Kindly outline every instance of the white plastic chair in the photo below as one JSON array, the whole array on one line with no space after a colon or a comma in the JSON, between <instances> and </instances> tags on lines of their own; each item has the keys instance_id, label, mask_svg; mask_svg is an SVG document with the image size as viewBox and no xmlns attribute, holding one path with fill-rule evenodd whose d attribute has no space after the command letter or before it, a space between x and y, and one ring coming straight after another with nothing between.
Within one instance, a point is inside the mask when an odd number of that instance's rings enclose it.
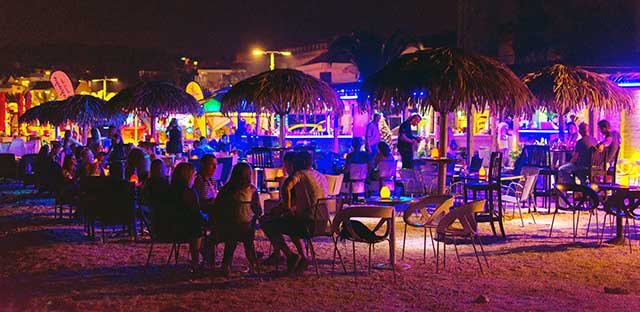
<instances>
[{"instance_id":1,"label":"white plastic chair","mask_svg":"<svg viewBox=\"0 0 640 312\"><path fill-rule=\"evenodd\" d=\"M521 225L524 226L522 211L522 205L525 204L530 208L533 193L539 173L540 169L533 167L526 167L522 169L522 175L525 177L519 182L514 182L510 183L505 194L501 196L503 203L511 204L513 208L513 212L512 215L515 215L515 209L518 208L521 221ZM534 216L531 214L534 224L536 223Z\"/></svg>"},{"instance_id":2,"label":"white plastic chair","mask_svg":"<svg viewBox=\"0 0 640 312\"><path fill-rule=\"evenodd\" d=\"M11 142L8 152L15 155L15 156L20 157L26 154L26 149L24 140L20 138L14 138Z\"/></svg>"},{"instance_id":3,"label":"white plastic chair","mask_svg":"<svg viewBox=\"0 0 640 312\"><path fill-rule=\"evenodd\" d=\"M367 177L368 171L367 164L349 164L349 179L345 181L347 188L348 193L350 198L351 198L353 194L364 194L366 191L365 181Z\"/></svg>"}]
</instances>

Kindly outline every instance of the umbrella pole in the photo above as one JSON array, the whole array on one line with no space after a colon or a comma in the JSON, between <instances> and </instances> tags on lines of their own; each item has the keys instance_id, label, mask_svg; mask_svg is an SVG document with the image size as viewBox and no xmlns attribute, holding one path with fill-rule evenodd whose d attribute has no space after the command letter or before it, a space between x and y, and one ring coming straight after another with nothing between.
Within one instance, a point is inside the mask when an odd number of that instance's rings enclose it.
<instances>
[{"instance_id":1,"label":"umbrella pole","mask_svg":"<svg viewBox=\"0 0 640 312\"><path fill-rule=\"evenodd\" d=\"M333 141L334 139L333 145L333 149L335 153L339 153L339 135L338 126L339 128L338 119L338 115L334 113L332 123L333 121L333 134L334 136Z\"/></svg>"},{"instance_id":2,"label":"umbrella pole","mask_svg":"<svg viewBox=\"0 0 640 312\"><path fill-rule=\"evenodd\" d=\"M474 121L473 120L473 110L471 106L467 109L467 129L466 133L467 147L467 153L466 157L467 165L470 165L472 157L473 157L473 145L474 141L473 126Z\"/></svg>"},{"instance_id":3,"label":"umbrella pole","mask_svg":"<svg viewBox=\"0 0 640 312\"><path fill-rule=\"evenodd\" d=\"M446 113L441 112L440 115L439 122L440 132L439 153L442 157L446 157L447 151L447 141L448 123ZM438 161L438 194L444 194L446 186L446 164Z\"/></svg>"},{"instance_id":4,"label":"umbrella pole","mask_svg":"<svg viewBox=\"0 0 640 312\"><path fill-rule=\"evenodd\" d=\"M282 114L279 115L280 121L280 127L279 144L281 148L284 148L285 146L285 128L284 115Z\"/></svg>"},{"instance_id":5,"label":"umbrella pole","mask_svg":"<svg viewBox=\"0 0 640 312\"><path fill-rule=\"evenodd\" d=\"M156 112L152 113L150 121L151 125L151 139L152 139L154 143L158 143L158 139L156 133L156 117L155 113Z\"/></svg>"},{"instance_id":6,"label":"umbrella pole","mask_svg":"<svg viewBox=\"0 0 640 312\"><path fill-rule=\"evenodd\" d=\"M559 138L560 142L564 142L565 134L565 126L564 115L561 111L558 115L558 124Z\"/></svg>"}]
</instances>

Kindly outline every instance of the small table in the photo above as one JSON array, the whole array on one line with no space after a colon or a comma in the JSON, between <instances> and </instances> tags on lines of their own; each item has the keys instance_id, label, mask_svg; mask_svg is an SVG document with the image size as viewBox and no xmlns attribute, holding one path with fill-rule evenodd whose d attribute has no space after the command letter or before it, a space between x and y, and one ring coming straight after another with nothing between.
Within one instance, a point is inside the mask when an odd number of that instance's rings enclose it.
<instances>
[{"instance_id":1,"label":"small table","mask_svg":"<svg viewBox=\"0 0 640 312\"><path fill-rule=\"evenodd\" d=\"M608 190L614 192L622 192L627 193L631 191L637 192L640 191L640 186L625 186L617 184L597 184L597 189L606 191ZM623 230L623 217L616 215L616 237L607 241L607 243L612 244L620 245L624 244L625 240ZM635 203L631 202L630 207L626 207L623 209L631 208Z\"/></svg>"},{"instance_id":2,"label":"small table","mask_svg":"<svg viewBox=\"0 0 640 312\"><path fill-rule=\"evenodd\" d=\"M550 150L552 158L551 161L551 166L554 168L558 168L563 165L567 162L567 154L572 155L574 151L573 149L564 149L552 148Z\"/></svg>"},{"instance_id":3,"label":"small table","mask_svg":"<svg viewBox=\"0 0 640 312\"><path fill-rule=\"evenodd\" d=\"M381 269L392 269L392 266L396 266L395 249L396 244L395 235L395 207L399 205L406 204L411 202L416 199L412 197L401 196L399 197L384 198L376 197L370 197L365 199L365 203L370 205L383 206L393 207L394 208L392 216L392 224L390 230L389 235L391 242L392 247L390 250L390 263L384 263L376 264L374 268ZM406 266L403 268L407 268Z\"/></svg>"}]
</instances>

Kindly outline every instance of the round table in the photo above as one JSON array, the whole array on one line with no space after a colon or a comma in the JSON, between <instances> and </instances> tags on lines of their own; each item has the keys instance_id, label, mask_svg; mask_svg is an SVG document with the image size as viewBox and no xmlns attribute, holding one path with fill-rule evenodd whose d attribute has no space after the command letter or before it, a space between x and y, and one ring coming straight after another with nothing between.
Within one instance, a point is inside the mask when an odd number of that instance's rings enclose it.
<instances>
[{"instance_id":1,"label":"round table","mask_svg":"<svg viewBox=\"0 0 640 312\"><path fill-rule=\"evenodd\" d=\"M597 190L610 191L618 193L619 192L624 192L625 194L632 191L635 192L640 192L640 186L633 186L614 184L597 184ZM616 237L607 241L607 243L612 244L620 245L624 244L625 240L623 230L623 217L616 214ZM630 208L634 205L636 205L639 203L630 202L628 207L623 208L626 210ZM633 207L634 209L637 207Z\"/></svg>"},{"instance_id":2,"label":"round table","mask_svg":"<svg viewBox=\"0 0 640 312\"><path fill-rule=\"evenodd\" d=\"M444 173L445 166L450 163L459 161L459 159L442 157L433 158L431 157L424 158L419 159L426 162L435 163L438 167L438 194L445 194L446 184L446 175L440 173Z\"/></svg>"}]
</instances>

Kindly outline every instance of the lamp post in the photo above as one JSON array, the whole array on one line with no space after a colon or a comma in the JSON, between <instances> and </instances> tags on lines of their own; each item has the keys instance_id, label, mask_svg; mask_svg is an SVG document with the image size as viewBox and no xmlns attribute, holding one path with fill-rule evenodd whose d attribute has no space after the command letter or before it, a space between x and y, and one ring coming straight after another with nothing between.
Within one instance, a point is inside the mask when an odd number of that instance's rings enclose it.
<instances>
[{"instance_id":1,"label":"lamp post","mask_svg":"<svg viewBox=\"0 0 640 312\"><path fill-rule=\"evenodd\" d=\"M288 51L269 51L256 50L252 51L253 55L269 55L270 61L270 67L269 65L270 70L274 70L275 68L275 55L290 56L292 55L292 53Z\"/></svg>"},{"instance_id":2,"label":"lamp post","mask_svg":"<svg viewBox=\"0 0 640 312\"><path fill-rule=\"evenodd\" d=\"M262 55L269 55L269 61L270 59L269 67L270 71L275 69L275 55L290 56L293 54L289 51L273 51L253 50L252 54L257 56ZM260 135L260 112L256 112L256 135ZM279 122L281 123L280 127L284 127L284 119Z\"/></svg>"},{"instance_id":3,"label":"lamp post","mask_svg":"<svg viewBox=\"0 0 640 312\"><path fill-rule=\"evenodd\" d=\"M92 79L91 82L102 82L103 84L103 92L102 99L105 100L106 100L107 85L107 81L114 82L118 82L118 79L116 78L109 78L106 76L103 77L105 78L96 79Z\"/></svg>"}]
</instances>

